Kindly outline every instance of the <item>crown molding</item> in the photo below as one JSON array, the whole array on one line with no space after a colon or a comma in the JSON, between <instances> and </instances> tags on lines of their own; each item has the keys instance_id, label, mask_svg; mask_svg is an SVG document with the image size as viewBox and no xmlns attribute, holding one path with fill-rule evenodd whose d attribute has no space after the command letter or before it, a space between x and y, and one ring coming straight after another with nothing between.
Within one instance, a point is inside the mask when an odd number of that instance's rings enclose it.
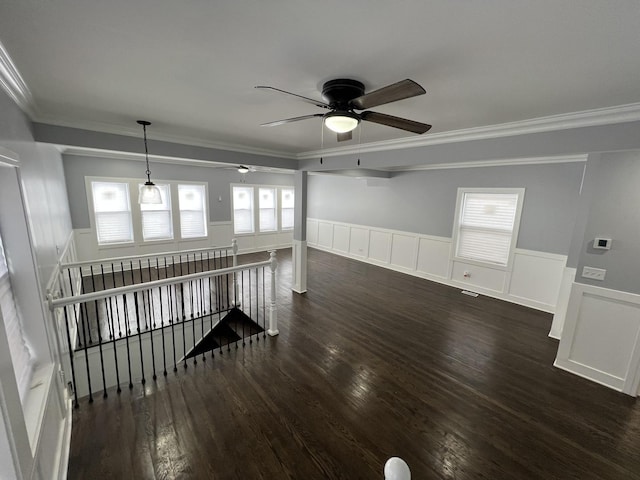
<instances>
[{"instance_id":1,"label":"crown molding","mask_svg":"<svg viewBox=\"0 0 640 480\"><path fill-rule=\"evenodd\" d=\"M497 167L521 165L529 165L552 164L586 162L588 158L588 154L580 154L576 155L533 157L497 160L460 162L432 164L402 167L391 167L386 169L388 172L394 172L433 170L484 167Z\"/></svg>"},{"instance_id":2,"label":"crown molding","mask_svg":"<svg viewBox=\"0 0 640 480\"><path fill-rule=\"evenodd\" d=\"M213 142L194 137L167 134L163 133L160 134L147 131L147 137L153 140L186 145L228 151L264 156L289 159L294 160L298 158L295 154L273 150L251 147L235 144L220 142ZM140 136L140 132L138 128L132 127L126 127L103 122L97 122L93 121L81 122L65 119L50 115L37 114L32 116L33 122L51 125L118 135L136 137Z\"/></svg>"},{"instance_id":3,"label":"crown molding","mask_svg":"<svg viewBox=\"0 0 640 480\"><path fill-rule=\"evenodd\" d=\"M19 107L22 110L30 117L34 114L36 110L32 95L29 89L12 60L4 46L0 42L0 86L6 93Z\"/></svg>"},{"instance_id":4,"label":"crown molding","mask_svg":"<svg viewBox=\"0 0 640 480\"><path fill-rule=\"evenodd\" d=\"M623 105L583 111L494 125L429 134L425 136L397 139L352 146L304 152L297 155L297 159L302 160L343 155L421 147L440 144L470 141L544 132L638 121L640 120L640 103Z\"/></svg>"},{"instance_id":5,"label":"crown molding","mask_svg":"<svg viewBox=\"0 0 640 480\"><path fill-rule=\"evenodd\" d=\"M145 162L145 155L136 153L84 147L72 147L61 145L56 145L61 154L66 155L90 157L98 158ZM238 165L234 163L228 163L168 156L149 154L150 161L154 163L171 164L177 164L202 167L220 169L231 169L236 170ZM293 174L294 170L274 167L255 166L251 165L254 171L273 173Z\"/></svg>"}]
</instances>

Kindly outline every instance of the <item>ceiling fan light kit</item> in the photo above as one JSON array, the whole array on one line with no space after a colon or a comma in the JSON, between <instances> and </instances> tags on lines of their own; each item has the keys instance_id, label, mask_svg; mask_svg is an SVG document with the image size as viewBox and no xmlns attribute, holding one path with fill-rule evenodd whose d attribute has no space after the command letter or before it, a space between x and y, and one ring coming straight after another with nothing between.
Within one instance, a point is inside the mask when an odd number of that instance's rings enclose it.
<instances>
[{"instance_id":1,"label":"ceiling fan light kit","mask_svg":"<svg viewBox=\"0 0 640 480\"><path fill-rule=\"evenodd\" d=\"M250 170L248 167L241 165L237 168L238 173L245 174L249 172Z\"/></svg>"},{"instance_id":2,"label":"ceiling fan light kit","mask_svg":"<svg viewBox=\"0 0 640 480\"><path fill-rule=\"evenodd\" d=\"M345 133L354 130L360 122L360 118L357 114L349 112L330 112L324 116L324 125L335 133Z\"/></svg>"},{"instance_id":3,"label":"ceiling fan light kit","mask_svg":"<svg viewBox=\"0 0 640 480\"><path fill-rule=\"evenodd\" d=\"M138 120L137 123L143 126L143 129L145 152L146 170L147 180L144 185L140 188L138 200L139 204L162 204L162 197L159 188L150 180L150 171L148 155L148 151L146 131L147 126L151 125L150 122L143 120Z\"/></svg>"},{"instance_id":4,"label":"ceiling fan light kit","mask_svg":"<svg viewBox=\"0 0 640 480\"><path fill-rule=\"evenodd\" d=\"M267 89L293 96L315 106L329 110L326 114L312 114L266 123L261 126L275 126L318 117L322 118L325 126L338 134L338 141L348 140L352 138L350 132L354 130L362 120L419 134L424 133L430 129L431 125L372 111L355 112L354 110L362 110L421 95L427 92L413 80L407 79L365 94L364 84L356 80L348 79L336 79L325 82L322 89L323 102L269 86L256 86L260 89Z\"/></svg>"}]
</instances>

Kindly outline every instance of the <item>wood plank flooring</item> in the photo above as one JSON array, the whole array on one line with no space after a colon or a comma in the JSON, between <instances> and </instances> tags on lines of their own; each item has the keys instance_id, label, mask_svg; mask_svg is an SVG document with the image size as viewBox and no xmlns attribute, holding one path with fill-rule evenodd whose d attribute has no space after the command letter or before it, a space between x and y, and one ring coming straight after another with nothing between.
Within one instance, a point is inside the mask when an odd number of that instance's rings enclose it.
<instances>
[{"instance_id":1,"label":"wood plank flooring","mask_svg":"<svg viewBox=\"0 0 640 480\"><path fill-rule=\"evenodd\" d=\"M640 406L631 398L552 367L558 343L547 337L552 315L485 297L471 298L455 289L319 251L309 250L308 294L292 294L290 251L279 251L279 335L215 357L117 395L115 391L74 411L69 479L383 479L383 465L388 457L397 455L409 462L413 479L640 479Z\"/></svg>"}]
</instances>

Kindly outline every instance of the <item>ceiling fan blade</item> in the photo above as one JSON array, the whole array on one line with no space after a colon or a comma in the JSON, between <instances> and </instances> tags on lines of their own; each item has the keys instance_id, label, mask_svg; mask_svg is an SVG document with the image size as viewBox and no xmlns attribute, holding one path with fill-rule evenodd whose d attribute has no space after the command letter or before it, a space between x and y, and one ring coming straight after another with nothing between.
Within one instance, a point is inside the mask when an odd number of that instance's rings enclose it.
<instances>
[{"instance_id":1,"label":"ceiling fan blade","mask_svg":"<svg viewBox=\"0 0 640 480\"><path fill-rule=\"evenodd\" d=\"M338 133L337 134L337 140L338 142L351 140L352 138L352 131L348 131L350 132Z\"/></svg>"},{"instance_id":2,"label":"ceiling fan blade","mask_svg":"<svg viewBox=\"0 0 640 480\"><path fill-rule=\"evenodd\" d=\"M430 125L394 116L370 111L365 111L360 114L362 120L368 121L379 124L408 131L419 134L422 134L428 131L432 127Z\"/></svg>"},{"instance_id":3,"label":"ceiling fan blade","mask_svg":"<svg viewBox=\"0 0 640 480\"><path fill-rule=\"evenodd\" d=\"M259 126L265 126L269 127L281 125L283 124L295 122L312 118L318 117L322 117L325 115L321 114L311 114L313 115L308 115L290 118L276 121L262 124Z\"/></svg>"},{"instance_id":4,"label":"ceiling fan blade","mask_svg":"<svg viewBox=\"0 0 640 480\"><path fill-rule=\"evenodd\" d=\"M418 96L426 93L425 89L414 81L406 78L405 80L392 84L369 93L367 93L350 101L350 105L356 109L366 109L408 98Z\"/></svg>"},{"instance_id":5,"label":"ceiling fan blade","mask_svg":"<svg viewBox=\"0 0 640 480\"><path fill-rule=\"evenodd\" d=\"M299 98L308 103L310 103L318 107L323 108L330 109L330 106L324 102L310 98L276 88L268 86L255 86L255 88L260 89L271 90L282 93Z\"/></svg>"}]
</instances>

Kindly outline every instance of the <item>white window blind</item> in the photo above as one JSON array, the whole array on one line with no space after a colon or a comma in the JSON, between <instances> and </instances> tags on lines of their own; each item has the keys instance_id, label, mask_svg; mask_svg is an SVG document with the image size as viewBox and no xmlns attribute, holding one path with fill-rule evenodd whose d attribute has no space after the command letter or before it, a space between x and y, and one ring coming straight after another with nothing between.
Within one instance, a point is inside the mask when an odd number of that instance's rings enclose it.
<instances>
[{"instance_id":1,"label":"white window blind","mask_svg":"<svg viewBox=\"0 0 640 480\"><path fill-rule=\"evenodd\" d=\"M23 333L20 315L15 302L11 285L7 264L5 257L1 237L0 240L0 316L3 319L5 328L20 398L23 403L29 390L33 368L33 362L29 345Z\"/></svg>"},{"instance_id":2,"label":"white window blind","mask_svg":"<svg viewBox=\"0 0 640 480\"><path fill-rule=\"evenodd\" d=\"M289 230L293 229L294 225L294 189L286 188L281 189L281 230Z\"/></svg>"},{"instance_id":3,"label":"white window blind","mask_svg":"<svg viewBox=\"0 0 640 480\"><path fill-rule=\"evenodd\" d=\"M155 240L168 240L173 239L173 230L170 195L169 185L155 184L160 191L162 200L162 204L140 204L142 227L143 241ZM139 189L142 189L143 184L139 184Z\"/></svg>"},{"instance_id":4,"label":"white window blind","mask_svg":"<svg viewBox=\"0 0 640 480\"><path fill-rule=\"evenodd\" d=\"M518 203L518 193L485 193L465 192L462 197L458 231L458 238L455 256L464 258L506 266L508 263Z\"/></svg>"},{"instance_id":5,"label":"white window blind","mask_svg":"<svg viewBox=\"0 0 640 480\"><path fill-rule=\"evenodd\" d=\"M260 232L270 232L277 231L277 221L276 198L276 188L259 188L259 214L260 212L259 222Z\"/></svg>"},{"instance_id":6,"label":"white window blind","mask_svg":"<svg viewBox=\"0 0 640 480\"><path fill-rule=\"evenodd\" d=\"M182 238L197 238L207 236L206 192L204 185L178 185L181 235Z\"/></svg>"},{"instance_id":7,"label":"white window blind","mask_svg":"<svg viewBox=\"0 0 640 480\"><path fill-rule=\"evenodd\" d=\"M131 242L133 241L133 233L128 183L104 182L91 182L98 244L109 244Z\"/></svg>"},{"instance_id":8,"label":"white window blind","mask_svg":"<svg viewBox=\"0 0 640 480\"><path fill-rule=\"evenodd\" d=\"M249 233L253 233L254 231L253 187L233 187L233 201L234 223L234 233L238 234Z\"/></svg>"}]
</instances>

